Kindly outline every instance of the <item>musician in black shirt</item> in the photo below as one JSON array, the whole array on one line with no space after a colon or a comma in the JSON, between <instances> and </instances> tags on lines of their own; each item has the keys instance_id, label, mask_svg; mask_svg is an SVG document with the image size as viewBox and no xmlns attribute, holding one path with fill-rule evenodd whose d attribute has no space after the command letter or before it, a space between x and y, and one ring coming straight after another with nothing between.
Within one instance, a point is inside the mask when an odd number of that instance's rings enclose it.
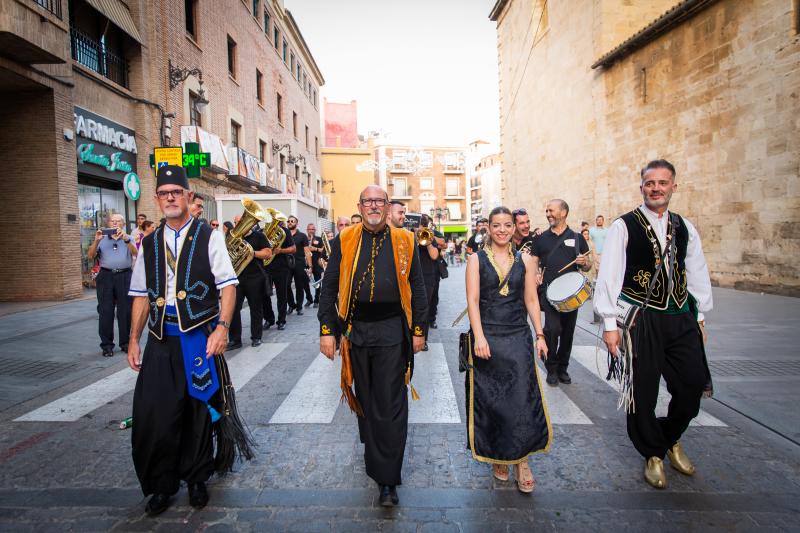
<instances>
[{"instance_id":1,"label":"musician in black shirt","mask_svg":"<svg viewBox=\"0 0 800 533\"><path fill-rule=\"evenodd\" d=\"M268 284L274 284L278 309L277 326L279 330L285 329L288 289L290 272L288 260L288 255L295 253L296 248L289 232L281 222L280 228L284 231L284 238L281 245L272 252L276 255L272 261L265 269L269 277ZM265 298L264 311L266 323L264 327L268 329L271 325L275 323L275 316L271 304L271 298Z\"/></svg>"},{"instance_id":2,"label":"musician in black shirt","mask_svg":"<svg viewBox=\"0 0 800 533\"><path fill-rule=\"evenodd\" d=\"M322 238L316 236L316 226L312 223L307 224L307 234L309 242L309 249L311 253L311 271L313 276L314 282L318 282L322 278L323 268L319 261L323 258L324 251L324 247ZM315 308L319 305L320 285L317 283L314 293L313 303Z\"/></svg>"},{"instance_id":3,"label":"musician in black shirt","mask_svg":"<svg viewBox=\"0 0 800 533\"><path fill-rule=\"evenodd\" d=\"M241 311L244 299L248 300L250 316L251 341L253 347L259 346L262 342L263 301L265 297L263 261L273 255L263 231L252 229L243 239L253 247L254 257L238 276L239 282L236 293L236 306L232 318L227 349L233 349L242 347L241 334L242 330ZM241 217L237 215L234 220L237 225Z\"/></svg>"},{"instance_id":4,"label":"musician in black shirt","mask_svg":"<svg viewBox=\"0 0 800 533\"><path fill-rule=\"evenodd\" d=\"M488 219L484 217L479 219L476 224L476 230L467 242L466 249L466 254L468 258L473 253L477 252L488 235L487 231L488 227Z\"/></svg>"},{"instance_id":5,"label":"musician in black shirt","mask_svg":"<svg viewBox=\"0 0 800 533\"><path fill-rule=\"evenodd\" d=\"M514 251L522 249L529 254L531 253L533 241L536 235L530 231L530 220L526 209L522 208L512 210L512 218L515 228L512 238L512 247Z\"/></svg>"},{"instance_id":6,"label":"musician in black shirt","mask_svg":"<svg viewBox=\"0 0 800 533\"><path fill-rule=\"evenodd\" d=\"M312 305L313 299L311 295L309 279L311 264L311 252L308 248L309 244L309 240L307 236L298 229L298 219L291 215L286 222L296 248L294 255L294 265L291 273L295 286L295 298L289 298L290 306L293 302L298 315L303 315L303 296L306 295L306 306Z\"/></svg>"},{"instance_id":7,"label":"musician in black shirt","mask_svg":"<svg viewBox=\"0 0 800 533\"><path fill-rule=\"evenodd\" d=\"M567 226L566 219L570 208L564 200L554 199L546 205L546 214L550 227L533 241L533 251L534 265L541 269L539 293L542 310L545 314L544 334L548 349L548 357L545 365L547 369L547 383L552 386L557 386L559 382L566 384L571 384L571 378L567 372L578 311L564 313L555 309L546 298L547 287L561 274L577 270L588 271L591 266L589 258L582 254L588 254L588 245L582 237ZM573 261L572 265L559 274L560 270Z\"/></svg>"}]
</instances>

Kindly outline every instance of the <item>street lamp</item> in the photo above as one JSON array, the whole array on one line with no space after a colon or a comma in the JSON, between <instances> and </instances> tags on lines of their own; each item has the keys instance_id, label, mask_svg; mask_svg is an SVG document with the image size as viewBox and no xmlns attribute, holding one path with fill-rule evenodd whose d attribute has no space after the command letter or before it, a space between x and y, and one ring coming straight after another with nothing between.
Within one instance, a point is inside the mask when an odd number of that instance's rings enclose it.
<instances>
[{"instance_id":1,"label":"street lamp","mask_svg":"<svg viewBox=\"0 0 800 533\"><path fill-rule=\"evenodd\" d=\"M430 215L437 219L437 228L441 226L441 218L449 218L449 209L440 207L435 207L430 210Z\"/></svg>"},{"instance_id":2,"label":"street lamp","mask_svg":"<svg viewBox=\"0 0 800 533\"><path fill-rule=\"evenodd\" d=\"M209 101L205 96L205 92L203 88L202 72L200 68L180 68L172 64L170 59L168 63L170 90L173 90L190 76L196 76L200 85L194 105L197 112L202 113L208 105Z\"/></svg>"}]
</instances>

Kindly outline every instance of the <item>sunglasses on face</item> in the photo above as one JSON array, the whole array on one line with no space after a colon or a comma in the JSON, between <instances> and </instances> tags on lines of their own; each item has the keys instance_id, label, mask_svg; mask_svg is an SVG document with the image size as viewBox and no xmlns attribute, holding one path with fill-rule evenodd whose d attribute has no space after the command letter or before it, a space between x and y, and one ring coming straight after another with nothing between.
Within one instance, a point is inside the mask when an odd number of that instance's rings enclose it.
<instances>
[{"instance_id":1,"label":"sunglasses on face","mask_svg":"<svg viewBox=\"0 0 800 533\"><path fill-rule=\"evenodd\" d=\"M215 228L216 228L220 225L217 223L212 223L211 226Z\"/></svg>"}]
</instances>

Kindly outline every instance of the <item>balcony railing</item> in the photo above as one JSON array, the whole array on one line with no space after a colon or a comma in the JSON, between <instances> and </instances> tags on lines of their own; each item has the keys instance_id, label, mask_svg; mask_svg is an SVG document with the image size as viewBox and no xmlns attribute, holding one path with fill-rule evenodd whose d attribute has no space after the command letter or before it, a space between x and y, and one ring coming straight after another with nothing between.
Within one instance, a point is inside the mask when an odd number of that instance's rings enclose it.
<instances>
[{"instance_id":1,"label":"balcony railing","mask_svg":"<svg viewBox=\"0 0 800 533\"><path fill-rule=\"evenodd\" d=\"M104 43L94 40L76 28L71 28L71 42L72 58L79 63L105 77L117 84L126 88L128 87L128 65L125 59L108 50Z\"/></svg>"},{"instance_id":2,"label":"balcony railing","mask_svg":"<svg viewBox=\"0 0 800 533\"><path fill-rule=\"evenodd\" d=\"M33 0L34 3L45 9L56 16L60 19L62 19L62 9L61 0Z\"/></svg>"}]
</instances>

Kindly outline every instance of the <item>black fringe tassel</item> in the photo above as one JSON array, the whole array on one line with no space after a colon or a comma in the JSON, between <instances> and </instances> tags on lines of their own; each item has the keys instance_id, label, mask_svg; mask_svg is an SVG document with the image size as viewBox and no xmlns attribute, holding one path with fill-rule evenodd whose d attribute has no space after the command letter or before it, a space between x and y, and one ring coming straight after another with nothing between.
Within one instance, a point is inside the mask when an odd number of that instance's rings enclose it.
<instances>
[{"instance_id":1,"label":"black fringe tassel","mask_svg":"<svg viewBox=\"0 0 800 533\"><path fill-rule=\"evenodd\" d=\"M222 354L215 357L220 385L219 398L219 408L222 418L214 424L214 435L216 443L216 452L214 460L216 474L221 475L232 472L234 463L253 459L255 455L254 450L256 444L249 429L238 413L234 388L231 382L226 360Z\"/></svg>"}]
</instances>

